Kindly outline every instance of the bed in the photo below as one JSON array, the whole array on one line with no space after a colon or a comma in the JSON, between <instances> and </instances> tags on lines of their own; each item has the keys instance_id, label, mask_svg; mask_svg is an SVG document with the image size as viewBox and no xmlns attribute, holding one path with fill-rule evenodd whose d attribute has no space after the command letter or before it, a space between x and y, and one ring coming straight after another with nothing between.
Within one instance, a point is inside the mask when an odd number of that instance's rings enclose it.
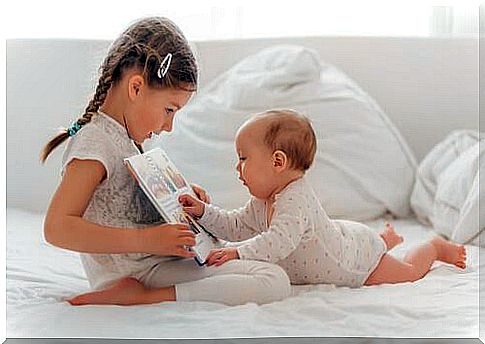
<instances>
[{"instance_id":1,"label":"bed","mask_svg":"<svg viewBox=\"0 0 485 344\"><path fill-rule=\"evenodd\" d=\"M171 303L131 307L72 307L63 302L63 298L87 290L88 285L77 254L50 246L42 238L42 214L13 209L8 209L7 215L7 332L9 337L92 337L115 338L183 338L286 337L294 336L317 337L363 336L380 337L441 337L476 338L478 333L479 248L468 246L468 268L464 271L436 262L427 277L415 283L366 287L360 289L338 288L329 285L293 286L292 296L283 301L261 306L252 303L235 307L202 302L186 303ZM411 219L395 221L395 227L400 233L404 233L405 241L392 252L400 257L407 248L434 235L430 229ZM378 228L383 226L382 219L369 223Z\"/></svg>"},{"instance_id":2,"label":"bed","mask_svg":"<svg viewBox=\"0 0 485 344\"><path fill-rule=\"evenodd\" d=\"M479 257L484 249L474 245L468 245L467 269L462 270L437 262L425 278L415 283L357 288L339 288L329 285L293 286L291 298L261 306L251 303L235 307L203 302L173 303L127 307L69 306L63 299L89 289L78 254L53 247L43 240L42 223L49 198L58 181L61 154L54 155L46 166L40 167L37 156L41 146L52 133L52 129L73 119L65 114L80 112L93 83L94 74L108 44L104 41L34 40L10 40L7 44L7 272L7 338L38 337L171 338L322 337L419 337L476 338L479 334ZM476 42L470 39L352 38L315 37L265 40L203 42L193 43L201 65L201 94L213 79L240 60L267 47L282 43L314 48L325 60L344 70L377 100L401 134L400 139L407 141L414 161L408 162L413 171L430 150L453 129L462 128L477 130L478 126ZM432 227L421 222L409 211L393 221L396 229L406 240L391 253L401 258L410 246L422 242L436 234ZM227 195L215 185L208 185L217 200L228 203ZM364 221L377 230L383 227L384 217ZM445 55L450 58L437 61L437 56ZM391 209L395 200L386 200ZM33 58L38 65L28 64ZM23 85L27 76L31 82ZM190 170L190 165L181 170Z\"/></svg>"}]
</instances>

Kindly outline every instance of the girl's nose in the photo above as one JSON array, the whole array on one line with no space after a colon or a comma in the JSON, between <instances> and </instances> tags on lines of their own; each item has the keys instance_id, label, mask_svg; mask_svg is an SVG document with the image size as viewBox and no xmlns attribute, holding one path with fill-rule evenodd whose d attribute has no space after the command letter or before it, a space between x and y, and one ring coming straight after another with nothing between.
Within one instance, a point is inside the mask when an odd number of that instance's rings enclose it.
<instances>
[{"instance_id":1,"label":"girl's nose","mask_svg":"<svg viewBox=\"0 0 485 344\"><path fill-rule=\"evenodd\" d=\"M167 132L171 132L173 128L173 125L174 117L172 116L163 124L162 129L162 130Z\"/></svg>"}]
</instances>

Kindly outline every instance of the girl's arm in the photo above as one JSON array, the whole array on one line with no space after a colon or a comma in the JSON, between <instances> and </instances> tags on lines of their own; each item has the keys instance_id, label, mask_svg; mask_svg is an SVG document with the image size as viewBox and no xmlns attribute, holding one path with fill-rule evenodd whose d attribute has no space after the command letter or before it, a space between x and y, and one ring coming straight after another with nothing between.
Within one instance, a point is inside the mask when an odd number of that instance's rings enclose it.
<instances>
[{"instance_id":1,"label":"girl's arm","mask_svg":"<svg viewBox=\"0 0 485 344\"><path fill-rule=\"evenodd\" d=\"M149 253L163 255L177 255L187 257L193 257L194 253L187 250L185 246L195 246L194 234L184 225L162 225L139 230L116 228L98 225L83 219L82 217L96 188L106 177L106 170L101 162L94 160L84 160L74 159L67 166L61 182L52 199L47 212L44 224L44 235L47 242L59 247L79 252L94 253Z\"/></svg>"}]
</instances>

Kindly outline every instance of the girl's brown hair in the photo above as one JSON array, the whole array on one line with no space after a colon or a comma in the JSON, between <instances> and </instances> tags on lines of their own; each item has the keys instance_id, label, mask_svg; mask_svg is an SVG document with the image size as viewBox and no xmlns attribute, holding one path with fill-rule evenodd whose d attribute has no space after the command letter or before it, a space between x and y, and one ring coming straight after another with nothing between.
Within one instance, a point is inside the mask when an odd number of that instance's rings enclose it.
<instances>
[{"instance_id":1,"label":"girl's brown hair","mask_svg":"<svg viewBox=\"0 0 485 344\"><path fill-rule=\"evenodd\" d=\"M123 32L112 44L106 57L100 67L100 75L94 95L82 115L76 122L79 128L91 121L92 116L95 116L104 102L110 87L121 80L125 71L137 67L143 74L149 86L155 88L173 88L196 92L198 80L198 67L193 53L185 37L179 28L169 19L160 17L149 17L136 21ZM48 142L43 149L40 156L41 162L44 162L52 151L69 137L69 129L66 128ZM161 63L168 53L172 54L171 62L166 74L160 78L158 74Z\"/></svg>"}]
</instances>

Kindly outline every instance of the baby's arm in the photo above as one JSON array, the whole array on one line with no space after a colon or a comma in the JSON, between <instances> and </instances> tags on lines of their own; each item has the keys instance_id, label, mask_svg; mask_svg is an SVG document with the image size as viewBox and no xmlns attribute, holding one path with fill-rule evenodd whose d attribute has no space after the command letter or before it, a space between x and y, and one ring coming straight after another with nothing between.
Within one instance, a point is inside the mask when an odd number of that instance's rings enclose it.
<instances>
[{"instance_id":1,"label":"baby's arm","mask_svg":"<svg viewBox=\"0 0 485 344\"><path fill-rule=\"evenodd\" d=\"M296 248L301 241L305 230L305 214L295 204L293 209L289 208L287 212L283 211L276 212L270 227L268 230L242 242L231 242L223 248L212 250L207 259L208 266L214 265L218 266L230 260L235 259L257 260L273 262L277 262L289 256Z\"/></svg>"},{"instance_id":2,"label":"baby's arm","mask_svg":"<svg viewBox=\"0 0 485 344\"><path fill-rule=\"evenodd\" d=\"M305 200L296 195L292 195L279 199L275 204L275 209L271 224L267 231L261 233L250 239L244 241L238 247L238 251L239 259L260 260L271 262L277 262L289 256L297 247L300 243L307 228L310 215L306 212L307 208L300 205L305 204Z\"/></svg>"},{"instance_id":3,"label":"baby's arm","mask_svg":"<svg viewBox=\"0 0 485 344\"><path fill-rule=\"evenodd\" d=\"M294 251L301 241L306 228L304 219L305 215L298 209L289 209L284 207L288 209L275 211L271 224L268 230L259 234L254 237L244 241L237 247L239 259L252 260L259 260L271 262L277 262L287 257Z\"/></svg>"},{"instance_id":4,"label":"baby's arm","mask_svg":"<svg viewBox=\"0 0 485 344\"><path fill-rule=\"evenodd\" d=\"M194 245L195 241L191 232L185 225L171 225L165 228L153 227L142 230L115 228L98 225L82 218L96 187L106 178L106 170L102 163L96 160L87 160L73 159L67 166L61 182L51 201L44 223L44 233L46 241L56 246L78 252L95 253L149 253L169 255L194 256L191 252L184 249L183 245Z\"/></svg>"},{"instance_id":5,"label":"baby's arm","mask_svg":"<svg viewBox=\"0 0 485 344\"><path fill-rule=\"evenodd\" d=\"M244 207L229 211L217 207L212 205L205 204L203 216L198 221L210 232L217 237L227 241L241 241L253 237L259 233L257 214L257 206L253 198L251 198Z\"/></svg>"}]
</instances>

